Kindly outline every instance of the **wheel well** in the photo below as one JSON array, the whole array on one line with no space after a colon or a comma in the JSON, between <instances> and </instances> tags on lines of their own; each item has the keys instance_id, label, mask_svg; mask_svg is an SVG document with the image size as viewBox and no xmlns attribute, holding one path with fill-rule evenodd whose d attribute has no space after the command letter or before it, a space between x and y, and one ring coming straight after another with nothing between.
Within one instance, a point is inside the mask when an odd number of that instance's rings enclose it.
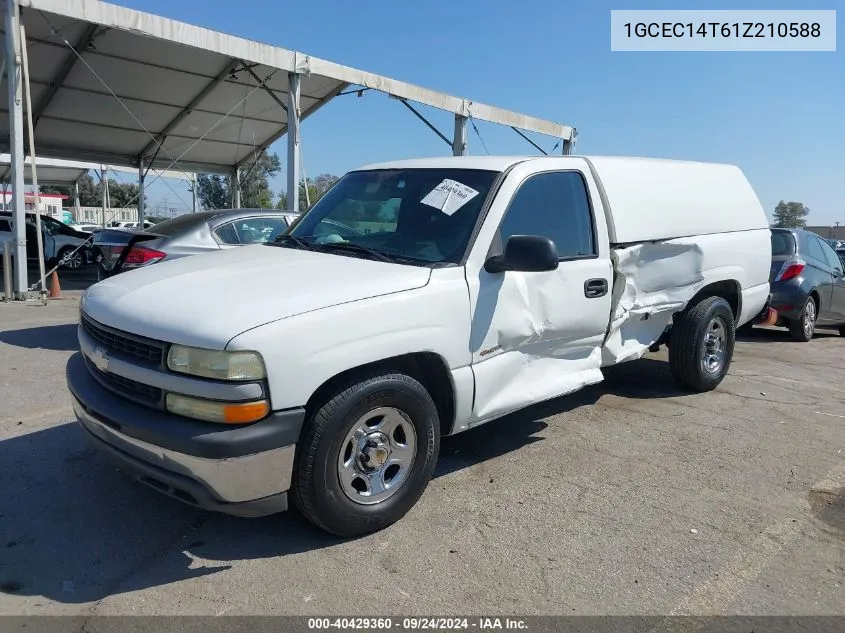
<instances>
[{"instance_id":1,"label":"wheel well","mask_svg":"<svg viewBox=\"0 0 845 633\"><path fill-rule=\"evenodd\" d=\"M730 305L735 320L739 318L742 306L740 284L734 280L727 280L712 283L699 290L693 298L689 301L688 306L693 306L703 299L712 296L718 296L725 299Z\"/></svg>"},{"instance_id":2,"label":"wheel well","mask_svg":"<svg viewBox=\"0 0 845 633\"><path fill-rule=\"evenodd\" d=\"M451 431L455 417L455 406L454 389L447 364L441 356L432 352L419 352L389 358L351 368L327 380L313 393L305 407L308 415L333 393L360 373L377 370L388 372L397 372L405 374L420 382L430 394L437 409L442 435L448 435Z\"/></svg>"},{"instance_id":3,"label":"wheel well","mask_svg":"<svg viewBox=\"0 0 845 633\"><path fill-rule=\"evenodd\" d=\"M812 289L808 295L810 297L814 300L815 305L816 309L816 314L817 318L820 310L820 297L816 289Z\"/></svg>"}]
</instances>

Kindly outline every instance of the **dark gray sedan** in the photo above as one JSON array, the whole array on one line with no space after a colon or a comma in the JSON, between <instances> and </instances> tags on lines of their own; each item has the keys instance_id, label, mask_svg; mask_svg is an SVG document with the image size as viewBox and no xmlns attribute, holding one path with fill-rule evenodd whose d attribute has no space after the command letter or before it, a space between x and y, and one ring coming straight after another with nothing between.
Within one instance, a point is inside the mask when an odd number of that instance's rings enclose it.
<instances>
[{"instance_id":1,"label":"dark gray sedan","mask_svg":"<svg viewBox=\"0 0 845 633\"><path fill-rule=\"evenodd\" d=\"M809 231L797 229L772 229L771 242L773 255L770 278L773 308L779 313L778 325L787 326L793 339L799 341L809 341L813 336L816 326L837 327L841 335L845 335L845 276L843 262L828 242Z\"/></svg>"},{"instance_id":2,"label":"dark gray sedan","mask_svg":"<svg viewBox=\"0 0 845 633\"><path fill-rule=\"evenodd\" d=\"M163 261L252 244L259 244L274 240L286 230L299 214L277 210L263 209L229 209L186 214L157 224L146 231L108 228L100 231L94 237L93 248L98 264L98 273L100 279L131 269L154 264Z\"/></svg>"}]
</instances>

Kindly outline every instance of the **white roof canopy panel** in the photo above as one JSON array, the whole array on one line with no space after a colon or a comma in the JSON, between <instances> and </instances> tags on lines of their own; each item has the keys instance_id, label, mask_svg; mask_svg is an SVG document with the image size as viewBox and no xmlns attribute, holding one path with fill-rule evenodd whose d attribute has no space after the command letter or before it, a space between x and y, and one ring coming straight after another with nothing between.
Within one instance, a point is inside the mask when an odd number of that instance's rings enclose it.
<instances>
[{"instance_id":1,"label":"white roof canopy panel","mask_svg":"<svg viewBox=\"0 0 845 633\"><path fill-rule=\"evenodd\" d=\"M68 186L76 182L91 170L100 171L102 165L52 158L36 157L36 173L39 185ZM11 156L7 153L0 155L0 184L10 179L11 170ZM123 166L105 165L111 176L115 172L137 175L137 168ZM188 180L187 175L182 171L156 171L161 177ZM25 157L24 179L26 184L32 184L31 158Z\"/></svg>"},{"instance_id":2,"label":"white roof canopy panel","mask_svg":"<svg viewBox=\"0 0 845 633\"><path fill-rule=\"evenodd\" d=\"M95 0L28 0L20 11L26 31L34 115L36 150L39 155L125 165L136 164L140 156L157 167L225 173L250 159L256 148L266 148L286 132L289 72L301 73L300 111L303 119L350 86L370 88L404 99L459 114L569 140L574 136L573 128L419 87L302 54ZM8 118L8 105L0 99L0 117ZM4 78L0 94L9 94Z\"/></svg>"},{"instance_id":3,"label":"white roof canopy panel","mask_svg":"<svg viewBox=\"0 0 845 633\"><path fill-rule=\"evenodd\" d=\"M84 176L92 166L86 164L70 161L36 158L36 169L39 185L67 186L74 183ZM0 159L0 182L5 183L10 176L11 166L11 159L9 154L1 154ZM24 180L26 184L31 184L32 178L31 160L27 157L25 161Z\"/></svg>"}]
</instances>

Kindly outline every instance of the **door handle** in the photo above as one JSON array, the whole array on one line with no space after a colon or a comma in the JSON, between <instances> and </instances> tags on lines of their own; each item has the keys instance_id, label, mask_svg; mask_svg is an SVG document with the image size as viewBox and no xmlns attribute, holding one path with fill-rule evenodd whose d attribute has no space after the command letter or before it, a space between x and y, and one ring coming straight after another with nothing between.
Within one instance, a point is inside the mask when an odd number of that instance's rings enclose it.
<instances>
[{"instance_id":1,"label":"door handle","mask_svg":"<svg viewBox=\"0 0 845 633\"><path fill-rule=\"evenodd\" d=\"M584 284L584 293L587 298L596 298L604 296L608 291L608 281L605 279L589 279Z\"/></svg>"}]
</instances>

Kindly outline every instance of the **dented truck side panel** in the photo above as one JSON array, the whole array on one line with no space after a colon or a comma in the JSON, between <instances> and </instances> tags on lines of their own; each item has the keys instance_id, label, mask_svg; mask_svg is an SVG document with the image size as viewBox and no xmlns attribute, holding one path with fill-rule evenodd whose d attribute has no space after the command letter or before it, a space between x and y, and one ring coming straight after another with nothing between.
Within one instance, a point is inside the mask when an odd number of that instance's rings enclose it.
<instances>
[{"instance_id":1,"label":"dented truck side panel","mask_svg":"<svg viewBox=\"0 0 845 633\"><path fill-rule=\"evenodd\" d=\"M531 162L515 166L508 175L490 209L467 262L466 270L472 316L470 348L476 387L471 425L479 424L531 404L561 395L601 381L601 348L606 334L611 307L610 292L594 297L586 297L585 280L604 280L610 289L612 274L605 217L597 191L585 161L569 159L544 160L542 172ZM497 234L514 198L528 181L537 175L557 172L577 172L583 179L591 205L594 252L582 257L561 259L557 270L546 272L509 272L505 274L491 274L484 270L484 262L501 241ZM564 212L560 209L548 208L547 213Z\"/></svg>"}]
</instances>

